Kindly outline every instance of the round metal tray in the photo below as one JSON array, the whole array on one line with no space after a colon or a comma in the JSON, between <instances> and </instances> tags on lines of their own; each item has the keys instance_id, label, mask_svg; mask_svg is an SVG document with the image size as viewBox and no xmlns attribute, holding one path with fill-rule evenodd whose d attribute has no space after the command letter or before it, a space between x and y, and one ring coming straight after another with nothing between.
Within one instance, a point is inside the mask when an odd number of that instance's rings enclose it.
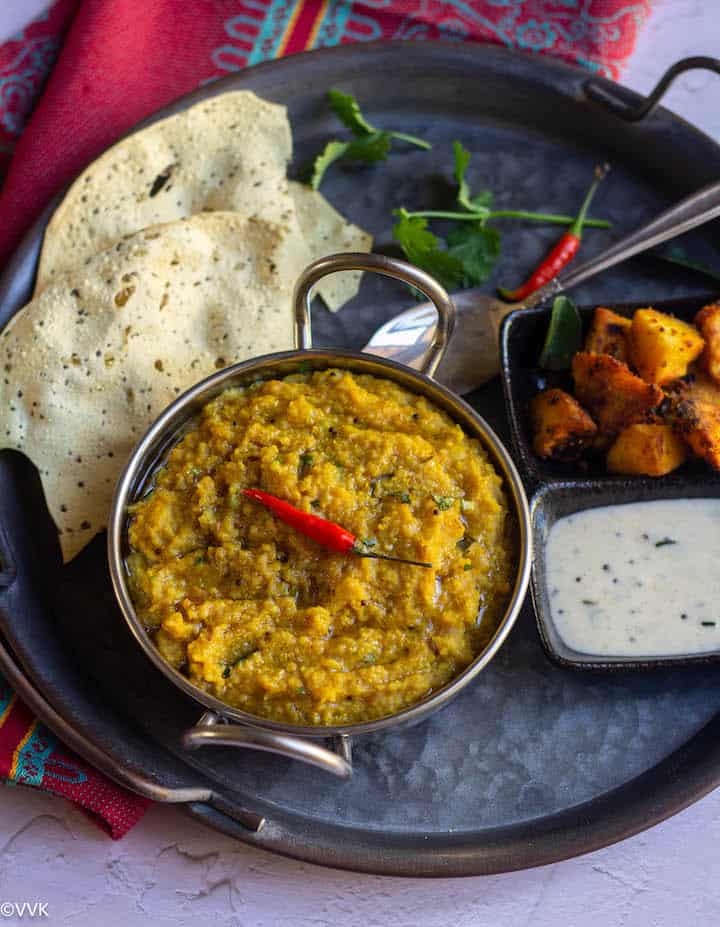
<instances>
[{"instance_id":1,"label":"round metal tray","mask_svg":"<svg viewBox=\"0 0 720 927\"><path fill-rule=\"evenodd\" d=\"M544 656L529 603L499 655L471 688L449 707L412 730L371 736L357 747L353 780L341 784L314 770L278 758L223 750L188 754L180 748L179 733L198 719L195 706L158 674L127 633L112 596L101 537L64 568L35 469L17 453L0 454L0 630L8 646L0 649L0 668L33 709L76 750L119 781L157 800L184 803L193 815L249 844L322 864L384 874L442 876L490 873L548 863L606 845L651 825L700 798L720 781L720 694L716 670L707 667L595 678L555 666ZM390 239L393 207L442 208L452 201L450 142L457 137L474 153L469 179L475 188L491 188L502 205L573 211L598 160L612 160L613 171L594 207L625 233L665 205L720 175L720 147L662 108L634 125L622 119L623 107L640 102L636 95L562 64L482 46L433 43L385 43L339 47L253 68L199 90L153 118L225 90L245 87L288 106L296 143L296 163L301 166L338 128L323 98L330 86L354 92L373 123L423 135L435 143L431 152L398 148L388 162L360 171L332 168L322 191L351 218L375 233L377 250L397 253ZM335 317L318 309L313 330L319 345L362 347L376 327L408 305L407 290L390 282L367 278L358 297ZM707 288L701 278L640 258L575 293L580 302L647 301L696 295ZM48 210L21 245L0 286L0 324L28 300ZM502 283L518 281L557 234L557 229L508 223L503 228ZM468 397L502 436L509 434L498 380ZM686 238L683 246L697 260L717 259L717 228L707 228ZM608 245L608 232L586 233L586 253Z\"/></svg>"}]
</instances>

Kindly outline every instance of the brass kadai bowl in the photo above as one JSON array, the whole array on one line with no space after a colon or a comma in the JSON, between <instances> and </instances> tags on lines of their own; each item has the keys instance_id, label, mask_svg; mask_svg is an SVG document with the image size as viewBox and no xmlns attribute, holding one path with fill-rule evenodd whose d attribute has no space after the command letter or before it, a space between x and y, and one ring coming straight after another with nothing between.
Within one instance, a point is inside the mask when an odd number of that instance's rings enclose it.
<instances>
[{"instance_id":1,"label":"brass kadai bowl","mask_svg":"<svg viewBox=\"0 0 720 927\"><path fill-rule=\"evenodd\" d=\"M247 747L299 759L345 778L352 774L351 738L417 723L450 702L488 665L507 637L519 613L528 585L532 558L528 501L520 477L505 447L481 416L459 397L433 379L453 331L455 309L447 293L430 275L405 262L374 254L337 254L316 261L302 273L295 290L295 350L254 358L219 371L187 390L156 419L134 450L117 485L111 509L108 530L108 555L110 572L117 600L130 630L150 660L172 683L206 709L196 726L183 733L183 745L189 749L211 745ZM297 372L302 363L302 370L334 367L387 379L425 398L447 413L470 436L479 440L503 480L515 526L517 559L512 591L504 614L491 640L468 667L443 687L422 700L394 714L365 722L330 727L291 725L252 715L225 703L193 684L190 680L164 660L137 615L128 588L125 558L128 551L128 508L148 491L160 463L191 425L201 408L227 389L246 386L260 378L281 378ZM310 302L314 285L327 274L349 270L376 272L404 282L423 293L437 307L438 323L420 372L390 360L360 352L311 349ZM330 740L332 749L320 743Z\"/></svg>"}]
</instances>

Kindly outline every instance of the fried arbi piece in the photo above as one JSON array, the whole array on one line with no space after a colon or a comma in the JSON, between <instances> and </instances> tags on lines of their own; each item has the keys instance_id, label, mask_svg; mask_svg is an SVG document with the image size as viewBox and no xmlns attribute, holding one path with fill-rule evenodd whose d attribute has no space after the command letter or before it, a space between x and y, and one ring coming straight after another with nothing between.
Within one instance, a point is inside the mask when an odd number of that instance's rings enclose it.
<instances>
[{"instance_id":1,"label":"fried arbi piece","mask_svg":"<svg viewBox=\"0 0 720 927\"><path fill-rule=\"evenodd\" d=\"M572 368L576 397L580 403L590 414L603 434L616 434L630 425L644 420L663 398L663 393L657 386L647 383L633 373L626 364L608 355L589 352L579 352L573 357Z\"/></svg>"},{"instance_id":2,"label":"fried arbi piece","mask_svg":"<svg viewBox=\"0 0 720 927\"><path fill-rule=\"evenodd\" d=\"M699 332L692 326L673 317L650 308L638 309L633 316L630 332L630 361L645 382L663 385L683 376L687 373L689 365L702 353L705 343Z\"/></svg>"},{"instance_id":3,"label":"fried arbi piece","mask_svg":"<svg viewBox=\"0 0 720 927\"><path fill-rule=\"evenodd\" d=\"M664 391L673 400L685 399L706 401L720 406L720 385L703 370L697 367L685 377L672 382L664 387Z\"/></svg>"},{"instance_id":4,"label":"fried arbi piece","mask_svg":"<svg viewBox=\"0 0 720 927\"><path fill-rule=\"evenodd\" d=\"M630 319L624 317L604 307L596 307L592 322L585 341L585 351L600 354L607 354L624 363L629 363L629 334L632 323Z\"/></svg>"},{"instance_id":5,"label":"fried arbi piece","mask_svg":"<svg viewBox=\"0 0 720 927\"><path fill-rule=\"evenodd\" d=\"M694 322L705 342L705 347L700 358L700 364L715 382L720 383L720 304L710 304L701 309L695 317Z\"/></svg>"},{"instance_id":6,"label":"fried arbi piece","mask_svg":"<svg viewBox=\"0 0 720 927\"><path fill-rule=\"evenodd\" d=\"M671 426L667 424L633 424L621 432L608 452L607 459L607 467L610 472L631 475L661 476L671 472L684 463L688 455L686 446L682 438L675 434Z\"/></svg>"},{"instance_id":7,"label":"fried arbi piece","mask_svg":"<svg viewBox=\"0 0 720 927\"><path fill-rule=\"evenodd\" d=\"M577 459L591 442L597 431L597 427L591 418L573 396L558 388L553 388L544 391L535 396L530 405L530 412L534 438L533 447L536 454L542 458L568 461Z\"/></svg>"},{"instance_id":8,"label":"fried arbi piece","mask_svg":"<svg viewBox=\"0 0 720 927\"><path fill-rule=\"evenodd\" d=\"M704 460L715 469L720 469L720 405L706 399L693 398L685 399L668 400L665 416L672 425L676 433L682 437L696 456Z\"/></svg>"}]
</instances>

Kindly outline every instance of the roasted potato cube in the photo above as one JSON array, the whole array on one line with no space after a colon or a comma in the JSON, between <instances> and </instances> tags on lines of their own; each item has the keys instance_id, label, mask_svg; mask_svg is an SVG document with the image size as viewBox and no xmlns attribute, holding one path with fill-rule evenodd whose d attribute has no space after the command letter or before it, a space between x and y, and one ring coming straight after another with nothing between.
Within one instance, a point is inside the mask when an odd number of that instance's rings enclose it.
<instances>
[{"instance_id":1,"label":"roasted potato cube","mask_svg":"<svg viewBox=\"0 0 720 927\"><path fill-rule=\"evenodd\" d=\"M689 365L702 353L705 341L694 327L673 317L650 308L638 309L633 316L630 334L630 355L632 364L645 381L662 385L685 375Z\"/></svg>"},{"instance_id":2,"label":"roasted potato cube","mask_svg":"<svg viewBox=\"0 0 720 927\"><path fill-rule=\"evenodd\" d=\"M606 354L579 352L573 358L572 368L576 398L590 414L603 434L615 434L634 423L644 421L650 412L663 399L663 392L656 386L645 382L630 371L627 365Z\"/></svg>"},{"instance_id":3,"label":"roasted potato cube","mask_svg":"<svg viewBox=\"0 0 720 927\"><path fill-rule=\"evenodd\" d=\"M632 321L604 307L595 308L592 324L585 341L585 351L600 354L607 354L625 363L629 361L629 348L628 339Z\"/></svg>"},{"instance_id":4,"label":"roasted potato cube","mask_svg":"<svg viewBox=\"0 0 720 927\"><path fill-rule=\"evenodd\" d=\"M607 456L607 466L609 471L622 474L656 476L665 475L680 466L687 459L687 449L682 439L675 434L671 426L666 424L634 424L622 431L610 449Z\"/></svg>"},{"instance_id":5,"label":"roasted potato cube","mask_svg":"<svg viewBox=\"0 0 720 927\"><path fill-rule=\"evenodd\" d=\"M705 347L700 359L700 364L716 382L720 384L720 304L710 304L701 309L695 317L694 322L705 342Z\"/></svg>"},{"instance_id":6,"label":"roasted potato cube","mask_svg":"<svg viewBox=\"0 0 720 927\"><path fill-rule=\"evenodd\" d=\"M591 441L597 430L596 424L573 397L559 388L551 388L540 393L532 400L530 410L534 436L533 447L535 452L539 457L560 460L573 460L578 458L584 449Z\"/></svg>"},{"instance_id":7,"label":"roasted potato cube","mask_svg":"<svg viewBox=\"0 0 720 927\"><path fill-rule=\"evenodd\" d=\"M680 399L674 402L670 401L666 416L677 434L681 435L695 455L706 461L715 469L720 469L720 405L701 399Z\"/></svg>"}]
</instances>

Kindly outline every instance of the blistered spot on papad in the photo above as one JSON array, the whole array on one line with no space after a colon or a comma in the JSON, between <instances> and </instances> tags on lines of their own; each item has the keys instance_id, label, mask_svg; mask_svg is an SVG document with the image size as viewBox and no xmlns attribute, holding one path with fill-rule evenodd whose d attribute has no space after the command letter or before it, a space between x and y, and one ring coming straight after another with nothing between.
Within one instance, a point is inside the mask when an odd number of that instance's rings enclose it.
<instances>
[{"instance_id":1,"label":"blistered spot on papad","mask_svg":"<svg viewBox=\"0 0 720 927\"><path fill-rule=\"evenodd\" d=\"M305 264L316 257L343 250L369 250L372 240L361 230L345 221L320 194L287 181L286 170L292 155L292 137L285 107L264 101L248 91L235 91L213 97L137 132L116 144L87 168L71 186L46 229L36 281L36 296L58 275L73 268L84 267L90 256L141 229L208 211L234 211L242 218L256 217L285 226L295 235L295 248ZM357 292L359 275L343 274L321 281L318 291L330 309L336 309Z\"/></svg>"},{"instance_id":2,"label":"blistered spot on papad","mask_svg":"<svg viewBox=\"0 0 720 927\"><path fill-rule=\"evenodd\" d=\"M290 193L294 201L301 232L308 246L313 260L335 252L370 252L373 242L372 236L357 226L349 222L319 193L304 185L291 181L289 185ZM357 294L362 276L361 272L348 271L334 274L321 280L317 287L317 292L331 311L336 311Z\"/></svg>"},{"instance_id":3,"label":"blistered spot on papad","mask_svg":"<svg viewBox=\"0 0 720 927\"><path fill-rule=\"evenodd\" d=\"M23 451L39 469L49 510L59 530L64 559L68 561L105 526L115 483L131 451L151 422L182 391L220 367L254 356L292 348L291 289L305 261L287 227L217 211L145 230L90 258L81 271L61 275L12 320L0 339L0 356L4 371L0 389L0 444Z\"/></svg>"}]
</instances>

